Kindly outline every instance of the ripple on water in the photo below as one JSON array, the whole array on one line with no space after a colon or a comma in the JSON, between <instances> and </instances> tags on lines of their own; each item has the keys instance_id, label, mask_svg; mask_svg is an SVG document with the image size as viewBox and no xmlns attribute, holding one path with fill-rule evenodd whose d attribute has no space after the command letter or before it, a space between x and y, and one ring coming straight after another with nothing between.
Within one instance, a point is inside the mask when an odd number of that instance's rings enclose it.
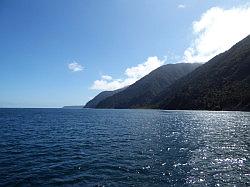
<instances>
[{"instance_id":1,"label":"ripple on water","mask_svg":"<svg viewBox=\"0 0 250 187\"><path fill-rule=\"evenodd\" d=\"M72 110L50 109L0 109L0 156L0 186L12 186L16 185L25 186L45 186L58 185L93 186L97 185L112 186L230 186L234 185L243 186L250 186L250 167L249 156L250 135L249 131L250 113L238 112L176 111L142 110Z\"/></svg>"}]
</instances>

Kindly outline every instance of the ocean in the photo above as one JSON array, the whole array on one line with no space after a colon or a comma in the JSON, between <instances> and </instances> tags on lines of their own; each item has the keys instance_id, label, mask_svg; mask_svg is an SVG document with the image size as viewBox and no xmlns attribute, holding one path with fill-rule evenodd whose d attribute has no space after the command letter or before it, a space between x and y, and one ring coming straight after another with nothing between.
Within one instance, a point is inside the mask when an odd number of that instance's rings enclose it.
<instances>
[{"instance_id":1,"label":"ocean","mask_svg":"<svg viewBox=\"0 0 250 187\"><path fill-rule=\"evenodd\" d=\"M84 109L80 110L62 109L0 109L0 186L136 186L246 186L250 186L250 112L178 111L150 110L126 110Z\"/></svg>"}]
</instances>

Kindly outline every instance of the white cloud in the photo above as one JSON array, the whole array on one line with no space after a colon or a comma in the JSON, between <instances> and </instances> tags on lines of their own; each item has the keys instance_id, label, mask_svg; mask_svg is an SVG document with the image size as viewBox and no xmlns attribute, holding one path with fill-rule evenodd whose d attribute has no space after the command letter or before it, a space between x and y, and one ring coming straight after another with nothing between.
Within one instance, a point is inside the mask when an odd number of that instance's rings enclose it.
<instances>
[{"instance_id":1,"label":"white cloud","mask_svg":"<svg viewBox=\"0 0 250 187\"><path fill-rule=\"evenodd\" d=\"M124 75L125 73L126 78L122 79L113 79L111 76L107 75L102 76L100 80L96 80L91 87L91 89L100 90L113 90L121 88L132 84L141 78L149 73L153 70L159 67L164 64L165 61L163 60L157 59L159 58L155 56L153 57L147 57L149 58L145 62L134 67L128 68L126 69Z\"/></svg>"},{"instance_id":2,"label":"white cloud","mask_svg":"<svg viewBox=\"0 0 250 187\"><path fill-rule=\"evenodd\" d=\"M109 81L113 79L111 76L107 75L103 75L102 78L104 80L105 80Z\"/></svg>"},{"instance_id":3,"label":"white cloud","mask_svg":"<svg viewBox=\"0 0 250 187\"><path fill-rule=\"evenodd\" d=\"M164 62L158 59L159 58L155 56L153 57L148 57L147 61L141 64L139 64L135 67L127 68L125 72L125 73L127 76L132 78L139 79L151 72L153 70L157 68L162 65L163 65Z\"/></svg>"},{"instance_id":4,"label":"white cloud","mask_svg":"<svg viewBox=\"0 0 250 187\"><path fill-rule=\"evenodd\" d=\"M230 9L225 9L217 7L211 8L201 15L200 20L193 22L193 32L194 38L190 46L185 50L183 60L186 62L205 62L209 60L216 55L227 50L231 47L236 43L241 40L245 37L250 34L250 8L249 4L242 6L238 7L234 7Z\"/></svg>"},{"instance_id":5,"label":"white cloud","mask_svg":"<svg viewBox=\"0 0 250 187\"><path fill-rule=\"evenodd\" d=\"M186 5L182 4L180 4L176 7L183 9L186 8Z\"/></svg>"},{"instance_id":6,"label":"white cloud","mask_svg":"<svg viewBox=\"0 0 250 187\"><path fill-rule=\"evenodd\" d=\"M76 62L72 62L74 63L70 63L69 62L68 67L72 72L82 71L83 70L83 66L80 64Z\"/></svg>"}]
</instances>

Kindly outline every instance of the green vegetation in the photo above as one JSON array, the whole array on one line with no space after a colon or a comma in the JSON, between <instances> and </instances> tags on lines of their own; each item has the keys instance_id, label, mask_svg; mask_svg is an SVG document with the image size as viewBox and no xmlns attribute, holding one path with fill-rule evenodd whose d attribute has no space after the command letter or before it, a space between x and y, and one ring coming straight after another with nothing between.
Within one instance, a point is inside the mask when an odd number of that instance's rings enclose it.
<instances>
[{"instance_id":1,"label":"green vegetation","mask_svg":"<svg viewBox=\"0 0 250 187\"><path fill-rule=\"evenodd\" d=\"M193 71L193 72L177 81L158 96L151 103L149 107L165 109L210 110L250 110L250 35L248 37L238 43L229 50L223 53L218 55L200 67Z\"/></svg>"},{"instance_id":2,"label":"green vegetation","mask_svg":"<svg viewBox=\"0 0 250 187\"><path fill-rule=\"evenodd\" d=\"M121 89L120 89L112 91L104 91L100 93L91 100L88 102L87 103L84 107L85 108L95 108L98 104L101 101L119 92L124 90L125 89L127 88L123 88Z\"/></svg>"},{"instance_id":3,"label":"green vegetation","mask_svg":"<svg viewBox=\"0 0 250 187\"><path fill-rule=\"evenodd\" d=\"M114 94L114 95L103 100L97 105L97 108L147 108L150 103L158 94L164 90L170 85L183 76L187 75L189 73L199 66L201 65L197 63L192 64L182 63L177 64L168 64L160 67L153 71L149 74L119 93Z\"/></svg>"},{"instance_id":4,"label":"green vegetation","mask_svg":"<svg viewBox=\"0 0 250 187\"><path fill-rule=\"evenodd\" d=\"M154 108L161 109L184 110L243 110L250 111L250 35L239 42L227 51L216 56L205 64L201 65L197 63L191 64L185 63L164 65L149 74L130 86L122 90L111 92L103 92L95 98L93 107L100 108Z\"/></svg>"}]
</instances>

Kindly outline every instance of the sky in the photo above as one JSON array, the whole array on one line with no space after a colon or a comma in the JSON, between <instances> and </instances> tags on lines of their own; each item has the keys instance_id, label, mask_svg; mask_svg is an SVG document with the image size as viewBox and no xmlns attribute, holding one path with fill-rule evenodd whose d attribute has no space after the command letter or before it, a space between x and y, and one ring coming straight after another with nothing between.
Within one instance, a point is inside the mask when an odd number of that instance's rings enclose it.
<instances>
[{"instance_id":1,"label":"sky","mask_svg":"<svg viewBox=\"0 0 250 187\"><path fill-rule=\"evenodd\" d=\"M216 55L228 49L234 44L250 34L250 6L249 1L241 0L218 0L214 1L188 0L169 1L163 0L109 0L105 1L93 0L76 0L72 1L64 0L0 0L0 107L61 107L67 105L83 105L101 91L117 89L131 84L163 64L183 62L187 63L200 62L204 63Z\"/></svg>"}]
</instances>

